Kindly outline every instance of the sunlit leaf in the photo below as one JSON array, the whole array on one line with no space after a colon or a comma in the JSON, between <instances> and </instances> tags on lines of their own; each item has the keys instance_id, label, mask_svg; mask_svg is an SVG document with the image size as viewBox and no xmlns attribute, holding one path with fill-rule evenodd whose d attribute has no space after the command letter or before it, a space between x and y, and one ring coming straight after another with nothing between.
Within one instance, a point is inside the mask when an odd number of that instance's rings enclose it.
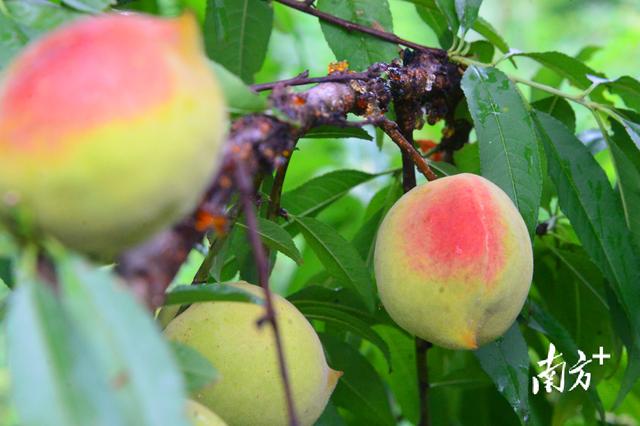
<instances>
[{"instance_id":1,"label":"sunlit leaf","mask_svg":"<svg viewBox=\"0 0 640 426\"><path fill-rule=\"evenodd\" d=\"M501 187L509 196L518 208L525 221L531 235L534 231L537 221L542 188L541 164L536 132L529 110L516 86L500 71L494 68L481 68L471 65L466 71L463 78L462 87L465 92L478 137L482 175Z\"/></svg>"}]
</instances>

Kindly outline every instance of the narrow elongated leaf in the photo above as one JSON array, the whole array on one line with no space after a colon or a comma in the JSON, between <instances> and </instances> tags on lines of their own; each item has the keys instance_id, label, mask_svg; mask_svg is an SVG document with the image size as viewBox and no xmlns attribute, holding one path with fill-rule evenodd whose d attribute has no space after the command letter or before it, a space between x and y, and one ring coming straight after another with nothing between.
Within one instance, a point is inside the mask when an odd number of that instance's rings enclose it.
<instances>
[{"instance_id":1,"label":"narrow elongated leaf","mask_svg":"<svg viewBox=\"0 0 640 426\"><path fill-rule=\"evenodd\" d=\"M355 424L363 424L375 426L391 426L396 424L391 411L385 388L380 378L370 364L356 349L332 336L324 333L320 336L327 354L328 362L332 368L343 372L343 376L339 380L331 399L334 404L350 412L356 420Z\"/></svg>"},{"instance_id":2,"label":"narrow elongated leaf","mask_svg":"<svg viewBox=\"0 0 640 426\"><path fill-rule=\"evenodd\" d=\"M172 341L170 344L180 370L183 374L188 392L191 394L211 384L218 379L218 372L207 358L191 347L181 343Z\"/></svg>"},{"instance_id":3,"label":"narrow elongated leaf","mask_svg":"<svg viewBox=\"0 0 640 426\"><path fill-rule=\"evenodd\" d=\"M624 211L625 220L629 229L634 237L636 245L640 244L640 216L636 213L640 211L640 152L631 139L620 124L612 120L611 123L613 132L613 136L607 135L615 169L618 178L617 183Z\"/></svg>"},{"instance_id":4,"label":"narrow elongated leaf","mask_svg":"<svg viewBox=\"0 0 640 426\"><path fill-rule=\"evenodd\" d=\"M272 249L279 251L289 257L300 265L304 261L290 234L286 231L278 224L265 218L259 217L258 220L258 232L264 244L265 244ZM243 222L238 222L236 225L246 230L247 226Z\"/></svg>"},{"instance_id":5,"label":"narrow elongated leaf","mask_svg":"<svg viewBox=\"0 0 640 426\"><path fill-rule=\"evenodd\" d=\"M213 61L209 61L217 77L225 97L227 107L231 113L245 114L253 112L262 112L267 106L267 102L246 86L242 80L223 66Z\"/></svg>"},{"instance_id":6,"label":"narrow elongated leaf","mask_svg":"<svg viewBox=\"0 0 640 426\"><path fill-rule=\"evenodd\" d=\"M339 305L326 302L320 303L316 301L312 302L306 301L298 301L293 304L309 319L314 320L321 321L334 326L340 330L350 332L362 338L367 340L378 348L384 356L391 370L392 364L389 346L376 332L371 329L372 323L364 320L353 313L349 310L344 309Z\"/></svg>"},{"instance_id":7,"label":"narrow elongated leaf","mask_svg":"<svg viewBox=\"0 0 640 426\"><path fill-rule=\"evenodd\" d=\"M254 74L261 68L264 61L273 24L273 10L270 3L260 0L207 0L207 4L204 29L204 34L206 50L209 57L223 66L249 84L253 82Z\"/></svg>"},{"instance_id":8,"label":"narrow elongated leaf","mask_svg":"<svg viewBox=\"0 0 640 426\"><path fill-rule=\"evenodd\" d=\"M461 29L463 34L472 28L478 16L479 10L483 0L455 0L455 6Z\"/></svg>"},{"instance_id":9,"label":"narrow elongated leaf","mask_svg":"<svg viewBox=\"0 0 640 426\"><path fill-rule=\"evenodd\" d=\"M373 137L368 132L361 128L356 127L352 128L349 127L345 128L335 126L323 125L312 129L303 136L306 138L354 138L372 141Z\"/></svg>"},{"instance_id":10,"label":"narrow elongated leaf","mask_svg":"<svg viewBox=\"0 0 640 426\"><path fill-rule=\"evenodd\" d=\"M167 294L164 304L166 306L180 304L188 304L209 301L223 301L246 302L261 304L263 300L241 289L224 284L202 284L200 285L183 285L177 287Z\"/></svg>"},{"instance_id":11,"label":"narrow elongated leaf","mask_svg":"<svg viewBox=\"0 0 640 426\"><path fill-rule=\"evenodd\" d=\"M605 78L604 74L597 72L586 65L581 60L559 52L554 51L544 52L518 53L513 56L522 56L531 58L545 67L553 71L560 76L567 79L571 84L581 89L587 89L592 85L592 81L588 76L596 76L601 78ZM603 100L602 93L602 87L594 90L590 96L594 99L599 100Z\"/></svg>"},{"instance_id":12,"label":"narrow elongated leaf","mask_svg":"<svg viewBox=\"0 0 640 426\"><path fill-rule=\"evenodd\" d=\"M445 17L450 29L454 35L457 34L460 24L456 7L456 0L435 0L438 7Z\"/></svg>"},{"instance_id":13,"label":"narrow elongated leaf","mask_svg":"<svg viewBox=\"0 0 640 426\"><path fill-rule=\"evenodd\" d=\"M510 48L504 39L500 36L495 28L487 21L481 17L478 17L473 25L473 29L481 35L488 41L492 43L497 48L504 53L509 52Z\"/></svg>"},{"instance_id":14,"label":"narrow elongated leaf","mask_svg":"<svg viewBox=\"0 0 640 426\"><path fill-rule=\"evenodd\" d=\"M541 163L536 132L529 110L516 87L502 72L494 68L481 68L471 65L465 72L461 86L465 92L478 137L482 175L495 183L507 193L518 208L531 235L535 229L542 189Z\"/></svg>"},{"instance_id":15,"label":"narrow elongated leaf","mask_svg":"<svg viewBox=\"0 0 640 426\"><path fill-rule=\"evenodd\" d=\"M366 265L354 247L330 226L309 217L296 217L295 220L306 240L330 275L343 284L352 288L360 295L365 304L371 311L374 307L374 292L372 280Z\"/></svg>"},{"instance_id":16,"label":"narrow elongated leaf","mask_svg":"<svg viewBox=\"0 0 640 426\"><path fill-rule=\"evenodd\" d=\"M569 219L585 250L609 281L630 325L634 348L640 341L640 312L637 308L640 304L640 290L637 285L640 280L640 260L627 228L620 200L611 188L604 172L588 151L563 125L553 118L543 113L538 113L539 123L544 131L543 140L549 166L549 172L557 188L560 206ZM621 396L631 388L623 388L621 392ZM627 383L633 383L637 377L627 380Z\"/></svg>"},{"instance_id":17,"label":"narrow elongated leaf","mask_svg":"<svg viewBox=\"0 0 640 426\"><path fill-rule=\"evenodd\" d=\"M640 114L640 82L637 80L629 76L623 76L607 84L609 91L616 95L620 96L624 102L628 107L633 109Z\"/></svg>"},{"instance_id":18,"label":"narrow elongated leaf","mask_svg":"<svg viewBox=\"0 0 640 426\"><path fill-rule=\"evenodd\" d=\"M518 416L523 422L527 421L529 416L528 387L529 359L527 345L521 333L517 323L514 323L504 336L493 342L482 347L474 352L483 369L490 377L499 391L511 405Z\"/></svg>"},{"instance_id":19,"label":"narrow elongated leaf","mask_svg":"<svg viewBox=\"0 0 640 426\"><path fill-rule=\"evenodd\" d=\"M288 212L296 216L313 216L343 196L356 186L368 181L378 176L376 175L354 170L340 170L328 173L312 179L308 181L296 188L283 194L281 204Z\"/></svg>"},{"instance_id":20,"label":"narrow elongated leaf","mask_svg":"<svg viewBox=\"0 0 640 426\"><path fill-rule=\"evenodd\" d=\"M534 76L532 80L555 88L559 88L565 79L564 75L558 73L551 68L549 68L542 66ZM574 57L578 60L584 62L588 61L594 53L598 51L601 47L588 45L581 49ZM549 93L535 88L531 88L531 100L533 101L549 97Z\"/></svg>"},{"instance_id":21,"label":"narrow elongated leaf","mask_svg":"<svg viewBox=\"0 0 640 426\"><path fill-rule=\"evenodd\" d=\"M321 27L326 40L338 60L345 60L349 62L350 68L361 71L376 62L388 62L397 56L397 46L364 34L359 34L354 37L352 33L344 29L321 20ZM316 3L319 10L366 27L374 28L389 32L393 32L393 24L391 14L387 0L318 0Z\"/></svg>"},{"instance_id":22,"label":"narrow elongated leaf","mask_svg":"<svg viewBox=\"0 0 640 426\"><path fill-rule=\"evenodd\" d=\"M552 96L548 97L545 97L530 104L535 109L547 113L563 123L566 126L573 132L575 132L576 120L575 112L567 100L558 96Z\"/></svg>"},{"instance_id":23,"label":"narrow elongated leaf","mask_svg":"<svg viewBox=\"0 0 640 426\"><path fill-rule=\"evenodd\" d=\"M551 315L541 307L529 300L524 310L528 313L529 323L530 327L547 335L550 341L554 343L559 352L563 354L563 359L571 366L579 362L578 353L579 348L567 330ZM602 419L604 419L605 414L603 405L594 386L588 389L589 397L597 408ZM544 357L547 354L539 354ZM569 376L569 381L573 378ZM569 386L574 383L572 381Z\"/></svg>"},{"instance_id":24,"label":"narrow elongated leaf","mask_svg":"<svg viewBox=\"0 0 640 426\"><path fill-rule=\"evenodd\" d=\"M149 314L106 270L97 270L79 259L64 256L59 258L57 263L64 307L90 346L99 356L100 368L105 369L118 384L119 401L131 424L143 425L187 425L184 410L184 383L169 348Z\"/></svg>"},{"instance_id":25,"label":"narrow elongated leaf","mask_svg":"<svg viewBox=\"0 0 640 426\"><path fill-rule=\"evenodd\" d=\"M0 69L7 65L14 56L32 40L64 23L83 15L50 2L31 0L5 0L5 4L9 17L0 12Z\"/></svg>"},{"instance_id":26,"label":"narrow elongated leaf","mask_svg":"<svg viewBox=\"0 0 640 426\"><path fill-rule=\"evenodd\" d=\"M640 123L635 122L629 119L623 119L622 124L630 138L634 142L638 149L640 149Z\"/></svg>"},{"instance_id":27,"label":"narrow elongated leaf","mask_svg":"<svg viewBox=\"0 0 640 426\"><path fill-rule=\"evenodd\" d=\"M453 34L449 27L445 16L436 3L436 0L422 0L415 3L416 11L420 17L435 33L438 39L440 46L445 49L449 48L452 44L453 40Z\"/></svg>"},{"instance_id":28,"label":"narrow elongated leaf","mask_svg":"<svg viewBox=\"0 0 640 426\"><path fill-rule=\"evenodd\" d=\"M374 326L374 330L381 336L388 345L390 349L392 370L383 373L383 375L400 407L404 417L414 424L419 424L420 416L420 402L417 379L417 374L415 348L415 339L411 336L399 328L381 324Z\"/></svg>"},{"instance_id":29,"label":"narrow elongated leaf","mask_svg":"<svg viewBox=\"0 0 640 426\"><path fill-rule=\"evenodd\" d=\"M110 380L117 377L109 377L108 372L98 367L97 354L90 348L51 291L40 282L22 282L20 286L11 296L6 326L8 365L12 380L11 390L13 401L20 417L20 423L29 426L49 425L54 426L82 426L90 424L106 426L123 423L123 418L117 407Z\"/></svg>"}]
</instances>

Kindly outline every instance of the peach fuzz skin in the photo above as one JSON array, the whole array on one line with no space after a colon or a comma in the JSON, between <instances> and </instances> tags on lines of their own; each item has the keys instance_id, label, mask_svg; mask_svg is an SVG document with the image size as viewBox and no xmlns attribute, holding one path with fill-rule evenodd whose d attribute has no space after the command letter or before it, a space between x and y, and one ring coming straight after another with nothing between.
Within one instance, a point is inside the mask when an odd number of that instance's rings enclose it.
<instances>
[{"instance_id":1,"label":"peach fuzz skin","mask_svg":"<svg viewBox=\"0 0 640 426\"><path fill-rule=\"evenodd\" d=\"M414 188L402 197L389 211L378 232L375 254L375 272L380 297L388 313L402 328L419 337L443 347L454 349L474 349L501 336L511 325L521 310L529 290L533 271L533 257L530 239L524 221L508 196L496 185L484 178L470 174L461 174L439 179Z\"/></svg>"},{"instance_id":2,"label":"peach fuzz skin","mask_svg":"<svg viewBox=\"0 0 640 426\"><path fill-rule=\"evenodd\" d=\"M193 17L187 15L176 19L163 19L139 15L118 15L114 14L80 19L53 32L33 43L14 60L0 80L0 215L6 216L8 211L19 208L35 227L55 236L68 246L101 257L111 257L177 221L192 211L217 168L227 125L223 95L205 57L197 25Z\"/></svg>"}]
</instances>

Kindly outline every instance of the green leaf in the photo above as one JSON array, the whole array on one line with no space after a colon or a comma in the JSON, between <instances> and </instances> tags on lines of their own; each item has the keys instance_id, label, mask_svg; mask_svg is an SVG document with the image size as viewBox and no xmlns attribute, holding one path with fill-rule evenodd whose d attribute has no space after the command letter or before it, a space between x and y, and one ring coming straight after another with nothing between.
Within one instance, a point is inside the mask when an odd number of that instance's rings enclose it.
<instances>
[{"instance_id":1,"label":"green leaf","mask_svg":"<svg viewBox=\"0 0 640 426\"><path fill-rule=\"evenodd\" d=\"M274 222L258 216L258 232L264 244L273 250L279 251L293 260L299 265L303 263L303 259L290 234L281 227L281 226ZM237 222L236 225L246 230L249 228L242 222Z\"/></svg>"},{"instance_id":2,"label":"green leaf","mask_svg":"<svg viewBox=\"0 0 640 426\"><path fill-rule=\"evenodd\" d=\"M217 77L225 97L227 106L231 113L245 114L255 112L263 112L267 107L267 101L251 90L241 79L221 65L211 60L210 64Z\"/></svg>"},{"instance_id":3,"label":"green leaf","mask_svg":"<svg viewBox=\"0 0 640 426\"><path fill-rule=\"evenodd\" d=\"M292 303L310 320L322 321L344 331L351 332L367 340L380 349L390 368L392 363L389 346L371 327L378 322L375 317L365 310L361 309L359 305L346 304L339 300L336 290L318 286L309 286L287 298Z\"/></svg>"},{"instance_id":4,"label":"green leaf","mask_svg":"<svg viewBox=\"0 0 640 426\"><path fill-rule=\"evenodd\" d=\"M342 127L327 125L319 126L312 129L303 136L306 138L317 138L321 139L342 138L354 138L371 141L374 139L368 132L361 128Z\"/></svg>"},{"instance_id":5,"label":"green leaf","mask_svg":"<svg viewBox=\"0 0 640 426\"><path fill-rule=\"evenodd\" d=\"M494 68L481 68L470 65L463 77L462 84L478 136L482 175L501 187L509 196L518 208L531 234L535 231L542 188L541 163L537 141L537 135L529 110L517 88L502 72Z\"/></svg>"},{"instance_id":6,"label":"green leaf","mask_svg":"<svg viewBox=\"0 0 640 426\"><path fill-rule=\"evenodd\" d=\"M363 70L376 62L388 62L398 56L398 48L394 44L380 40L365 34L359 34L355 35L351 32L321 20L320 24L325 38L337 60L347 60L351 69L358 70ZM393 33L393 24L391 14L387 0L318 0L316 4L318 9L332 15L366 27L374 28Z\"/></svg>"},{"instance_id":7,"label":"green leaf","mask_svg":"<svg viewBox=\"0 0 640 426\"><path fill-rule=\"evenodd\" d=\"M578 354L579 348L567 330L548 312L534 302L528 301L523 311L527 312L528 323L529 327L546 335L562 354L565 361L571 366L575 365L579 362ZM601 418L604 418L605 413L603 405L594 386L590 387L588 391L589 397L599 411ZM569 387L573 384L572 377L569 377ZM548 354L539 354L544 358Z\"/></svg>"},{"instance_id":8,"label":"green leaf","mask_svg":"<svg viewBox=\"0 0 640 426\"><path fill-rule=\"evenodd\" d=\"M115 397L110 381L116 377L109 377L108 372L98 366L97 355L82 337L76 327L49 288L39 282L23 281L11 297L6 322L7 358L12 384L11 388L12 398L22 424L36 426L42 425L61 426L108 425L123 424L124 420L116 405Z\"/></svg>"},{"instance_id":9,"label":"green leaf","mask_svg":"<svg viewBox=\"0 0 640 426\"><path fill-rule=\"evenodd\" d=\"M273 24L273 9L270 3L262 0L207 0L207 4L204 28L205 45L208 56L242 79L247 84L252 83L256 72L260 70L265 58Z\"/></svg>"},{"instance_id":10,"label":"green leaf","mask_svg":"<svg viewBox=\"0 0 640 426\"><path fill-rule=\"evenodd\" d=\"M12 58L19 52L32 40L53 29L82 15L78 13L50 2L31 0L10 0L5 2L9 15L0 14L0 69L7 65Z\"/></svg>"},{"instance_id":11,"label":"green leaf","mask_svg":"<svg viewBox=\"0 0 640 426\"><path fill-rule=\"evenodd\" d=\"M169 347L147 310L105 269L96 269L77 257L58 256L56 264L58 270L63 305L70 318L77 327L92 350L98 355L100 363L93 368L106 370L115 383L122 412L126 413L130 424L149 425L187 425L184 415L184 383L175 363Z\"/></svg>"},{"instance_id":12,"label":"green leaf","mask_svg":"<svg viewBox=\"0 0 640 426\"><path fill-rule=\"evenodd\" d=\"M512 56L521 56L531 58L543 66L554 72L559 76L566 79L573 85L580 89L586 89L590 87L592 83L588 76L590 75L605 78L604 74L595 71L586 65L581 60L559 52L552 51L548 52L518 53ZM589 95L595 100L603 100L602 93L602 88L597 88Z\"/></svg>"},{"instance_id":13,"label":"green leaf","mask_svg":"<svg viewBox=\"0 0 640 426\"><path fill-rule=\"evenodd\" d=\"M294 217L295 222L299 227L307 242L329 274L344 285L351 287L359 294L369 310L373 310L375 302L373 284L367 267L353 246L331 227L310 217Z\"/></svg>"},{"instance_id":14,"label":"green leaf","mask_svg":"<svg viewBox=\"0 0 640 426\"><path fill-rule=\"evenodd\" d=\"M637 123L628 118L624 118L621 123L629 136L639 150L640 148L640 123Z\"/></svg>"},{"instance_id":15,"label":"green leaf","mask_svg":"<svg viewBox=\"0 0 640 426\"><path fill-rule=\"evenodd\" d=\"M528 387L529 359L527 345L520 331L516 321L504 335L496 341L482 347L474 352L484 371L489 375L499 391L511 405L520 419L526 423L529 416Z\"/></svg>"},{"instance_id":16,"label":"green leaf","mask_svg":"<svg viewBox=\"0 0 640 426\"><path fill-rule=\"evenodd\" d=\"M610 92L621 97L625 104L629 107L640 113L640 82L637 80L629 76L624 76L606 84Z\"/></svg>"},{"instance_id":17,"label":"green leaf","mask_svg":"<svg viewBox=\"0 0 640 426\"><path fill-rule=\"evenodd\" d=\"M195 349L179 342L172 341L170 344L175 358L186 383L187 391L191 394L213 383L219 376L217 371L207 358Z\"/></svg>"},{"instance_id":18,"label":"green leaf","mask_svg":"<svg viewBox=\"0 0 640 426\"><path fill-rule=\"evenodd\" d=\"M319 336L327 353L328 362L332 368L344 372L343 376L339 379L331 400L335 405L348 411L354 416L355 424L364 424L374 426L391 426L397 424L392 414L384 385L380 378L365 358L354 348L330 335L324 333Z\"/></svg>"},{"instance_id":19,"label":"green leaf","mask_svg":"<svg viewBox=\"0 0 640 426\"><path fill-rule=\"evenodd\" d=\"M439 8L435 0L422 0L413 2L415 5L416 11L420 17L434 32L439 42L440 46L444 49L451 47L453 40L453 34L450 30L445 16Z\"/></svg>"},{"instance_id":20,"label":"green leaf","mask_svg":"<svg viewBox=\"0 0 640 426\"><path fill-rule=\"evenodd\" d=\"M454 35L458 33L458 31L460 24L456 7L456 0L435 0L438 7L445 17L448 24L449 28Z\"/></svg>"},{"instance_id":21,"label":"green leaf","mask_svg":"<svg viewBox=\"0 0 640 426\"><path fill-rule=\"evenodd\" d=\"M504 53L509 52L510 48L506 42L498 33L492 25L487 21L481 17L478 17L473 25L473 29L494 45L497 48Z\"/></svg>"},{"instance_id":22,"label":"green leaf","mask_svg":"<svg viewBox=\"0 0 640 426\"><path fill-rule=\"evenodd\" d=\"M478 40L471 43L471 46L469 50L469 54L474 60L485 63L490 63L493 59L495 52L495 48L493 44L485 40Z\"/></svg>"},{"instance_id":23,"label":"green leaf","mask_svg":"<svg viewBox=\"0 0 640 426\"><path fill-rule=\"evenodd\" d=\"M380 324L374 326L374 330L384 339L390 349L391 361L392 369L382 374L385 381L389 386L396 400L400 406L403 416L413 424L419 424L420 416L420 403L417 379L417 374L415 350L415 339L401 329L387 325Z\"/></svg>"},{"instance_id":24,"label":"green leaf","mask_svg":"<svg viewBox=\"0 0 640 426\"><path fill-rule=\"evenodd\" d=\"M372 323L364 320L353 313L349 309L344 309L339 305L326 302L310 301L296 301L295 306L310 320L321 321L334 326L338 330L348 332L367 340L378 348L382 353L387 361L389 368L393 368L389 347L385 341L375 332L371 328Z\"/></svg>"},{"instance_id":25,"label":"green leaf","mask_svg":"<svg viewBox=\"0 0 640 426\"><path fill-rule=\"evenodd\" d=\"M474 24L478 17L479 10L483 0L455 0L455 7L459 21L461 30L464 35L468 30L472 28Z\"/></svg>"},{"instance_id":26,"label":"green leaf","mask_svg":"<svg viewBox=\"0 0 640 426\"><path fill-rule=\"evenodd\" d=\"M460 171L477 174L481 174L480 165L479 143L468 143L463 146L463 148L454 152L454 161Z\"/></svg>"},{"instance_id":27,"label":"green leaf","mask_svg":"<svg viewBox=\"0 0 640 426\"><path fill-rule=\"evenodd\" d=\"M202 284L200 285L183 285L179 286L167 293L164 305L178 305L209 301L224 301L247 302L259 304L263 304L263 300L241 289L225 284Z\"/></svg>"},{"instance_id":28,"label":"green leaf","mask_svg":"<svg viewBox=\"0 0 640 426\"><path fill-rule=\"evenodd\" d=\"M629 237L620 200L609 184L607 177L584 145L559 122L553 118L543 113L538 113L539 122L543 131L543 141L549 165L549 172L557 188L560 206L570 221L585 250L608 280L628 319L633 336L634 346L640 342L640 312L637 308L640 304L640 289L636 286L640 279L640 261L635 246Z\"/></svg>"},{"instance_id":29,"label":"green leaf","mask_svg":"<svg viewBox=\"0 0 640 426\"><path fill-rule=\"evenodd\" d=\"M545 112L560 121L573 132L575 132L576 124L576 114L568 101L558 96L548 96L531 103L531 107L539 111Z\"/></svg>"},{"instance_id":30,"label":"green leaf","mask_svg":"<svg viewBox=\"0 0 640 426\"><path fill-rule=\"evenodd\" d=\"M636 213L640 211L640 152L626 132L622 125L611 119L613 134L611 137L605 132L609 145L617 177L617 184L622 202L626 224L632 235L637 246L640 244L640 216Z\"/></svg>"},{"instance_id":31,"label":"green leaf","mask_svg":"<svg viewBox=\"0 0 640 426\"><path fill-rule=\"evenodd\" d=\"M283 194L281 204L289 213L298 216L313 216L343 196L353 188L378 176L376 175L354 170L337 170L309 180L300 186Z\"/></svg>"},{"instance_id":32,"label":"green leaf","mask_svg":"<svg viewBox=\"0 0 640 426\"><path fill-rule=\"evenodd\" d=\"M98 13L104 11L117 3L116 0L62 0L62 3L68 6L81 12L90 13Z\"/></svg>"}]
</instances>

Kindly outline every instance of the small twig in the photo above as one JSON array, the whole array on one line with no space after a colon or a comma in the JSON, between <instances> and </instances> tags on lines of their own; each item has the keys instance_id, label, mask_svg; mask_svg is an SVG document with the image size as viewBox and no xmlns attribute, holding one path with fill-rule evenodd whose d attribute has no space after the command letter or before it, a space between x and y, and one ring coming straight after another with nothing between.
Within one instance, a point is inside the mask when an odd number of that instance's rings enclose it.
<instances>
[{"instance_id":1,"label":"small twig","mask_svg":"<svg viewBox=\"0 0 640 426\"><path fill-rule=\"evenodd\" d=\"M252 199L253 195L253 188L250 177L241 162L236 165L235 178L243 206L248 230L248 238L252 247L254 259L256 263L258 272L259 282L264 291L266 314L264 320L270 323L273 331L281 377L285 393L290 426L299 426L296 414L292 391L285 359L283 346L272 298L272 294L268 284L269 278L269 270L267 257L258 232L257 218Z\"/></svg>"},{"instance_id":2,"label":"small twig","mask_svg":"<svg viewBox=\"0 0 640 426\"><path fill-rule=\"evenodd\" d=\"M267 213L267 219L273 219L277 217L280 210L281 204L280 206L281 201L282 191L286 175L291 158L292 152L287 161L277 169L272 188L270 195L270 201Z\"/></svg>"},{"instance_id":3,"label":"small twig","mask_svg":"<svg viewBox=\"0 0 640 426\"><path fill-rule=\"evenodd\" d=\"M403 39L392 33L364 26L345 20L311 7L307 1L289 0L273 0L282 4L297 10L311 15L337 26L344 28L349 31L358 31L389 42L411 48L419 51L431 53L442 57L446 55L445 51L441 49L433 48L422 45Z\"/></svg>"},{"instance_id":4,"label":"small twig","mask_svg":"<svg viewBox=\"0 0 640 426\"><path fill-rule=\"evenodd\" d=\"M428 350L432 347L431 343L416 337L415 341L416 355L416 363L418 378L420 405L420 419L419 426L430 426L431 422L430 419L429 406L428 402L429 380L427 358Z\"/></svg>"},{"instance_id":5,"label":"small twig","mask_svg":"<svg viewBox=\"0 0 640 426\"><path fill-rule=\"evenodd\" d=\"M421 155L407 140L399 130L397 124L385 118L380 121L380 126L385 133L396 143L403 152L403 156L406 155L424 176L430 181L437 179L437 175L433 172L425 160Z\"/></svg>"},{"instance_id":6,"label":"small twig","mask_svg":"<svg viewBox=\"0 0 640 426\"><path fill-rule=\"evenodd\" d=\"M320 77L308 77L308 71L304 71L304 72L293 78L273 82L257 84L250 86L252 90L257 92L271 90L278 86L297 86L328 82L342 82L354 80L365 80L376 76L368 72L352 73L338 73Z\"/></svg>"}]
</instances>

